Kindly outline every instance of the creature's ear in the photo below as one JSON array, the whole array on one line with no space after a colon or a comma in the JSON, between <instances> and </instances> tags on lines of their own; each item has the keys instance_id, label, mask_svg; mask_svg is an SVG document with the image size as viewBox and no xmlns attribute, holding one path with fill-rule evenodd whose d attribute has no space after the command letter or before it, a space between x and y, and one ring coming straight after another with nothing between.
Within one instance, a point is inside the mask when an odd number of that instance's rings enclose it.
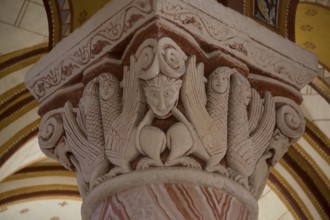
<instances>
[{"instance_id":1,"label":"creature's ear","mask_svg":"<svg viewBox=\"0 0 330 220\"><path fill-rule=\"evenodd\" d=\"M178 80L174 82L172 86L175 90L180 90L180 89L182 85L182 80Z\"/></svg>"}]
</instances>

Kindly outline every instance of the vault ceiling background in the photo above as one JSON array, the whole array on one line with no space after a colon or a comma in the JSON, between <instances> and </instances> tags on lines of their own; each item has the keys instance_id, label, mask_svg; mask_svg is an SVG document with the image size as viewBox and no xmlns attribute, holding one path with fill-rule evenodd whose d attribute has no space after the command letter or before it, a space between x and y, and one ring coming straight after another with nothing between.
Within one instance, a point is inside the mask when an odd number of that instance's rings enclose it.
<instances>
[{"instance_id":1,"label":"vault ceiling background","mask_svg":"<svg viewBox=\"0 0 330 220\"><path fill-rule=\"evenodd\" d=\"M109 0L102 0L92 1L84 0L0 0L0 219L48 219L52 220L75 219L80 219L80 207L81 203L77 187L74 173L66 170L55 161L46 158L39 149L36 136L38 131L39 117L37 113L37 103L23 85L24 75L39 58L50 50L63 38L80 26ZM296 144L292 146L287 154L272 171L269 181L260 201L260 219L270 220L274 219L329 219L330 201L330 112L329 108L330 98L330 75L328 71L330 66L329 52L330 48L330 0L311 0L306 3L290 0L284 1L246 0L244 5L233 5L234 0L220 1L251 17L259 23L286 37L317 54L320 60L320 75L308 86L302 89L304 100L302 106L307 122L306 132L301 140ZM264 4L271 1L274 5ZM273 17L272 10L277 13Z\"/></svg>"}]
</instances>

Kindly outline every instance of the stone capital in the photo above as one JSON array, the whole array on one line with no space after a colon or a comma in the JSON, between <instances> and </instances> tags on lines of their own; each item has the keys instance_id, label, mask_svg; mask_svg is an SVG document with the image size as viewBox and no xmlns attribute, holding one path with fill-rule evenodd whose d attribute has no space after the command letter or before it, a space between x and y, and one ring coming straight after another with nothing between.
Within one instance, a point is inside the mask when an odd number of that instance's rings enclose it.
<instances>
[{"instance_id":1,"label":"stone capital","mask_svg":"<svg viewBox=\"0 0 330 220\"><path fill-rule=\"evenodd\" d=\"M237 13L212 0L113 0L85 24L62 41L30 70L25 81L32 94L39 100L42 119L39 134L39 145L46 155L60 161L65 167L76 171L80 193L83 199L82 215L84 219L105 219L115 216L120 219L219 219L220 214L226 219L257 219L258 213L257 201L263 190L270 170L285 153L291 143L297 140L304 133L305 121L299 106L302 99L299 90L313 78L317 71L317 60L315 56ZM196 207L204 207L199 212Z\"/></svg>"}]
</instances>

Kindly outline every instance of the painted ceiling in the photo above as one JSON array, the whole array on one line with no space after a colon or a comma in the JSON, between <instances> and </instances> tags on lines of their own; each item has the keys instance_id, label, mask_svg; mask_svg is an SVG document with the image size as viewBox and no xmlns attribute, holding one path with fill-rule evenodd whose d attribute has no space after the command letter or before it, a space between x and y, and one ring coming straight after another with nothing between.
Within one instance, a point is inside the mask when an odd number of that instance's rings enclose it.
<instances>
[{"instance_id":1,"label":"painted ceiling","mask_svg":"<svg viewBox=\"0 0 330 220\"><path fill-rule=\"evenodd\" d=\"M41 56L45 54L70 33L78 28L109 0L89 1L85 0L0 0L0 219L48 219L53 220L80 219L80 208L81 202L74 173L66 170L57 162L46 158L39 149L37 137L39 120L37 112L37 103L23 84L24 75ZM266 188L260 200L260 220L297 219L329 219L330 205L330 105L330 28L330 0L310 0L306 2L295 0L225 0L220 2L250 17L259 23L318 55L320 62L320 75L301 91L304 98L302 106L307 122L306 132L297 144L292 145L289 151L272 171Z\"/></svg>"}]
</instances>

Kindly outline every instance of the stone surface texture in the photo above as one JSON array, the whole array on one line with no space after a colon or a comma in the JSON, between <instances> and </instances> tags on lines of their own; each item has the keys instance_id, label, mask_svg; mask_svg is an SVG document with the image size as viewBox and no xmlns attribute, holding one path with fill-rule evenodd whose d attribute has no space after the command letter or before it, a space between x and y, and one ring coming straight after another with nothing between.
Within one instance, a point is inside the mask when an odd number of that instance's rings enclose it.
<instances>
[{"instance_id":1,"label":"stone surface texture","mask_svg":"<svg viewBox=\"0 0 330 220\"><path fill-rule=\"evenodd\" d=\"M123 219L146 220L151 220L160 219L158 220L173 219L181 220L188 219L239 219L243 220L249 218L248 211L236 198L224 192L207 187L203 187L191 185L177 184L153 184L120 192L105 200L95 211L92 216L92 219Z\"/></svg>"},{"instance_id":2,"label":"stone surface texture","mask_svg":"<svg viewBox=\"0 0 330 220\"><path fill-rule=\"evenodd\" d=\"M125 1L113 0L83 26L65 39L31 69L26 78L26 85L40 103L39 113L43 116L40 126L39 143L42 150L47 156L59 160L64 166L77 172L79 189L84 201L82 215L84 219L176 219L224 219L257 219L257 201L265 186L269 171L285 153L291 143L297 140L304 133L305 122L299 106L302 99L299 90L313 78L317 70L317 60L314 56L241 15L210 0L206 2L201 0L184 1L164 0L157 1L147 0Z\"/></svg>"}]
</instances>

